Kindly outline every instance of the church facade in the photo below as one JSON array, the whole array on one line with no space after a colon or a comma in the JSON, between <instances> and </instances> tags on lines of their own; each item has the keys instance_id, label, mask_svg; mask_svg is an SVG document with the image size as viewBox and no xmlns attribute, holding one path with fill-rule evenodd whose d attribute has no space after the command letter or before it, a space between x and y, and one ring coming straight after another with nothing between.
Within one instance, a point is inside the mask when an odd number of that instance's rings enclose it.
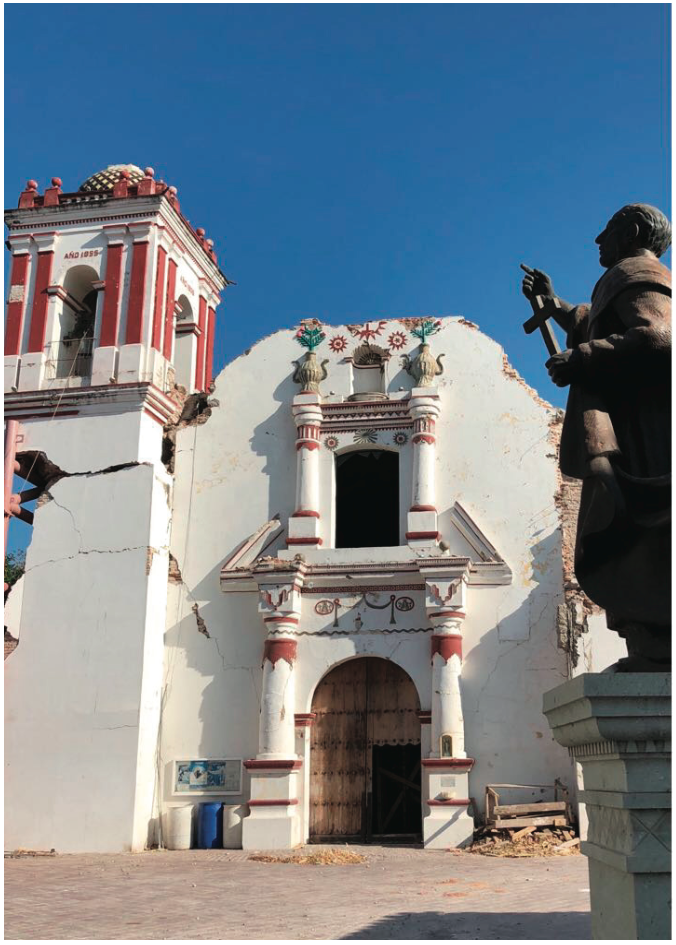
<instances>
[{"instance_id":1,"label":"church facade","mask_svg":"<svg viewBox=\"0 0 676 945\"><path fill-rule=\"evenodd\" d=\"M470 841L487 785L520 785L523 800L544 797L557 780L575 796L575 770L551 737L541 709L542 694L572 674L611 663L613 641L568 575L571 492L557 471L561 416L518 377L499 346L464 318L408 318L329 326L312 319L263 339L212 378L214 331L220 294L227 285L210 240L183 217L176 190L130 164L108 168L68 194L56 178L42 196L32 180L6 218L12 255L5 351L5 460L38 498L24 576L8 595L5 623L13 643L6 661L6 845L11 848L112 852L163 843L172 809L214 800L241 809L244 849L287 849L306 842L421 837L425 847L452 847ZM29 520L16 493L9 501L13 513Z\"/></svg>"}]
</instances>

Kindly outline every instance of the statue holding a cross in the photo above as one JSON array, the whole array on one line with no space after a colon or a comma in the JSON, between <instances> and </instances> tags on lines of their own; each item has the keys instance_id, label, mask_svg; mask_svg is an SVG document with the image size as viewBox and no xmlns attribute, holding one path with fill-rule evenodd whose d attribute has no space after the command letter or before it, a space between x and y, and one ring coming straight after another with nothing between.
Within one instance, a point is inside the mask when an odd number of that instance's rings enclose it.
<instances>
[{"instance_id":1,"label":"statue holding a cross","mask_svg":"<svg viewBox=\"0 0 676 945\"><path fill-rule=\"evenodd\" d=\"M670 410L671 332L671 272L658 261L671 244L671 224L658 209L643 204L631 204L617 211L597 238L600 265L607 270L594 288L590 305L573 305L558 297L546 272L523 265L522 289L535 313L523 326L527 334L540 327L550 356L545 365L553 382L560 387L570 386L560 448L560 463L562 474L583 481L575 551L575 573L580 586L591 600L606 610L608 626L625 638L629 656L609 669L624 672L670 671L671 650L670 539L671 501L671 414ZM566 350L560 350L549 319L566 331Z\"/></svg>"}]
</instances>

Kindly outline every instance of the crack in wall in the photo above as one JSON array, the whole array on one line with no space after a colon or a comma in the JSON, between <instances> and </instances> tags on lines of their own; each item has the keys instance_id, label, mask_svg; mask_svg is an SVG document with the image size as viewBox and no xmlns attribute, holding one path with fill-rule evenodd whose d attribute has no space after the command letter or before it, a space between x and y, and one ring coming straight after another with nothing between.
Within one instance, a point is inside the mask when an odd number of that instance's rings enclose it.
<instances>
[{"instance_id":1,"label":"crack in wall","mask_svg":"<svg viewBox=\"0 0 676 945\"><path fill-rule=\"evenodd\" d=\"M199 605L195 602L191 608L196 620L198 631L208 639L212 638L207 628L206 624L199 611Z\"/></svg>"}]
</instances>

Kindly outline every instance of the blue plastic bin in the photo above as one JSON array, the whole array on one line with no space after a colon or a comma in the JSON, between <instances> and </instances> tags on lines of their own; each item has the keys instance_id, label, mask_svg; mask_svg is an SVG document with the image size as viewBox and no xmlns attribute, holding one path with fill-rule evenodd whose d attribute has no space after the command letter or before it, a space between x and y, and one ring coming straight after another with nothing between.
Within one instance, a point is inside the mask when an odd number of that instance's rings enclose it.
<instances>
[{"instance_id":1,"label":"blue plastic bin","mask_svg":"<svg viewBox=\"0 0 676 945\"><path fill-rule=\"evenodd\" d=\"M222 803L203 803L199 806L197 830L197 845L199 849L209 849L222 848L223 843L222 836Z\"/></svg>"}]
</instances>

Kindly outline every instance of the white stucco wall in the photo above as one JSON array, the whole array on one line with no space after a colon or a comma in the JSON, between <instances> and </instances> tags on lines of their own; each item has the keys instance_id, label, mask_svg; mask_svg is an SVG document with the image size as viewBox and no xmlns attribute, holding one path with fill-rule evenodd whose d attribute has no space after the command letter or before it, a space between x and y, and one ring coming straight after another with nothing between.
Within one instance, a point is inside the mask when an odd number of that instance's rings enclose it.
<instances>
[{"instance_id":1,"label":"white stucco wall","mask_svg":"<svg viewBox=\"0 0 676 945\"><path fill-rule=\"evenodd\" d=\"M442 410L437 425L437 504L441 534L456 554L467 553L451 524L451 506L459 501L508 563L514 576L511 586L469 588L464 636L463 700L467 754L477 759L470 777L471 794L481 805L486 782L552 783L556 776L571 784L571 770L566 753L552 741L541 707L542 693L566 679L566 657L556 646L555 607L563 600L559 522L555 499L558 484L555 447L549 432L555 413L503 367L503 352L497 344L459 319L444 319L441 331L430 339L432 353L445 353L444 374L437 378ZM256 592L224 594L219 587L220 566L239 543L277 513L285 525L294 508L296 467L295 428L291 414L293 361L304 355L290 331L279 331L227 366L217 379L213 397L218 403L207 423L178 432L171 549L184 581L171 587L167 627L160 769L166 777L161 792L165 805L178 802L168 779L172 760L182 758L254 757L257 752L262 650L266 632L258 613ZM362 631L358 634L316 635L323 627L312 606L316 599L305 593L296 666L296 712L310 712L313 691L323 674L338 662L366 652L394 659L411 675L419 690L423 710L431 706L430 628L421 593L411 592L416 608L390 628L380 612L361 607ZM351 394L351 368L343 359L358 342L345 326L324 326L327 338L318 351L318 360L328 359L328 378L321 384L325 401L337 402ZM309 561L333 560L333 454L321 446L321 548L304 553ZM394 353L388 367L386 391L403 398L414 384ZM400 489L403 534L410 497L411 440L401 448ZM327 342L339 334L350 342L346 353L332 353ZM394 320L373 341L382 345L391 332L406 329ZM191 607L197 604L210 638L199 632ZM413 355L418 343L409 333L405 350ZM391 436L383 431L378 442L392 449ZM340 448L355 446L349 434L340 438ZM265 554L285 548L279 539ZM364 560L364 552L350 552L353 560ZM245 774L243 800L249 795Z\"/></svg>"}]
</instances>

